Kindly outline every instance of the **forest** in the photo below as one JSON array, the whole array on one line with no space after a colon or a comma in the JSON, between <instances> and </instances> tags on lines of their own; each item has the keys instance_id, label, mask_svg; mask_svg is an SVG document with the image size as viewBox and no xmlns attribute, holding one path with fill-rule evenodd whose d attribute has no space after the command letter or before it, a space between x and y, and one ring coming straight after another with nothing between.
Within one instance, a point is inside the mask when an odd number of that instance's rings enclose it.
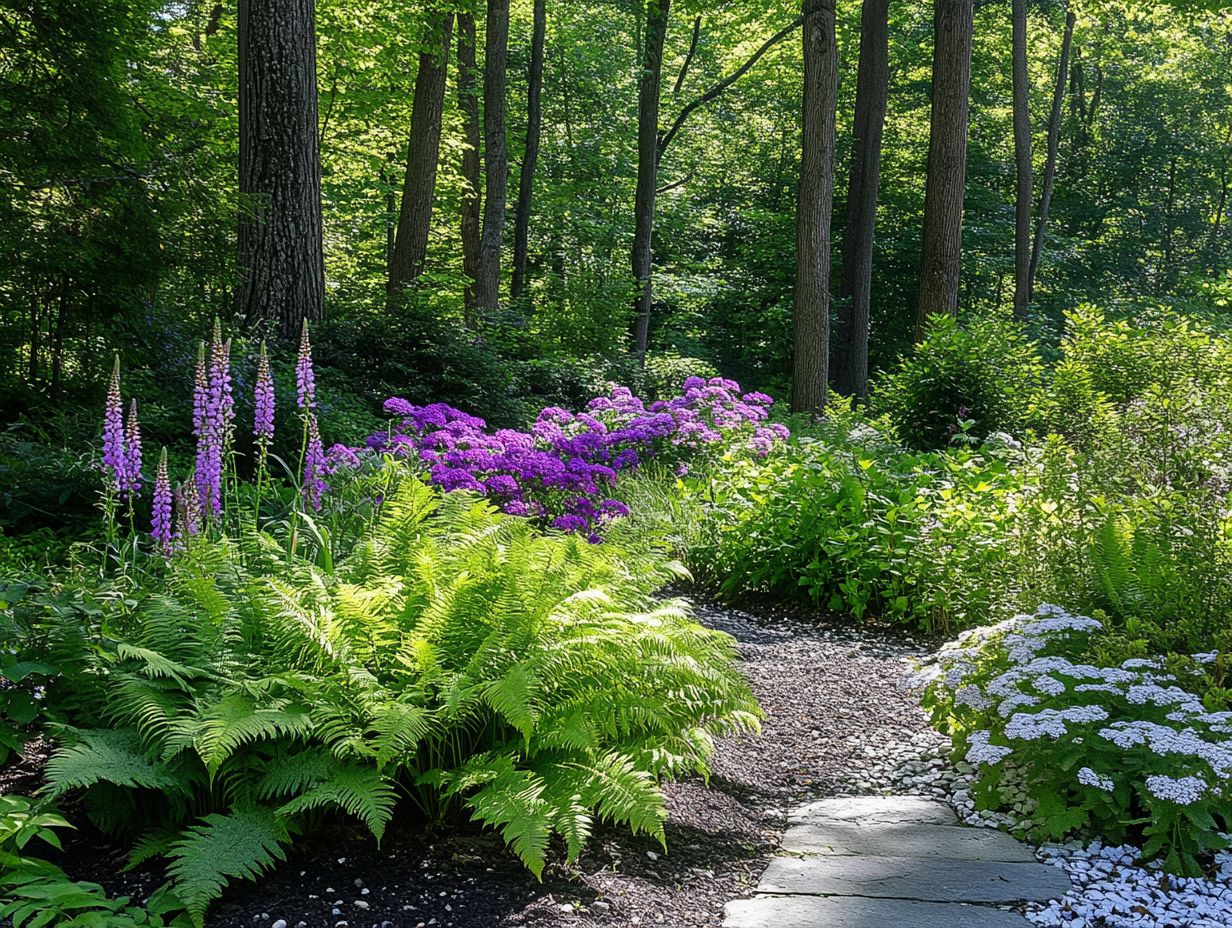
<instances>
[{"instance_id":1,"label":"forest","mask_svg":"<svg viewBox=\"0 0 1232 928\"><path fill-rule=\"evenodd\" d=\"M0 927L669 926L917 925L893 905L946 905L917 924L1223 928L1232 917L1232 5L1216 0L0 0ZM842 867L905 868L927 888L871 901ZM1002 867L992 889L938 889L928 859ZM783 859L835 890L783 889ZM961 822L984 851L944 850Z\"/></svg>"}]
</instances>

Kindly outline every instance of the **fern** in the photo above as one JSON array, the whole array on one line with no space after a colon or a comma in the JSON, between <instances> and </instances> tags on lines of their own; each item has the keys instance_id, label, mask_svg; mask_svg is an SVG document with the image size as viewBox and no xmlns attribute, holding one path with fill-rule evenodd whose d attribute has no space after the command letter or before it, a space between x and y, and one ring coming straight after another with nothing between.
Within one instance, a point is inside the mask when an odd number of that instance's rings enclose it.
<instances>
[{"instance_id":1,"label":"fern","mask_svg":"<svg viewBox=\"0 0 1232 928\"><path fill-rule=\"evenodd\" d=\"M87 731L73 730L67 733L73 743L56 751L44 767L50 795L53 799L75 789L84 789L104 781L118 786L161 790L179 790L184 784L170 769L142 749L139 733L129 729Z\"/></svg>"},{"instance_id":2,"label":"fern","mask_svg":"<svg viewBox=\"0 0 1232 928\"><path fill-rule=\"evenodd\" d=\"M500 830L501 835L536 878L541 879L549 840L552 832L553 809L543 798L545 783L535 772L514 768L511 758L502 757L494 759L486 784L466 800L474 818Z\"/></svg>"},{"instance_id":3,"label":"fern","mask_svg":"<svg viewBox=\"0 0 1232 928\"><path fill-rule=\"evenodd\" d=\"M262 807L236 810L228 814L211 814L185 830L184 835L169 848L168 855L172 860L168 870L175 881L176 891L196 924L202 925L208 904L218 896L231 879L255 879L277 862L285 859L284 845L290 841L288 831L275 813Z\"/></svg>"},{"instance_id":4,"label":"fern","mask_svg":"<svg viewBox=\"0 0 1232 928\"><path fill-rule=\"evenodd\" d=\"M375 769L365 766L335 762L327 771L323 780L292 799L278 810L279 815L288 816L311 809L336 807L361 820L379 842L391 817L396 800L396 795L390 783Z\"/></svg>"},{"instance_id":5,"label":"fern","mask_svg":"<svg viewBox=\"0 0 1232 928\"><path fill-rule=\"evenodd\" d=\"M231 693L210 706L197 718L180 721L175 724L172 736L168 738L168 749L172 752L190 742L205 765L212 779L224 762L242 747L259 740L306 735L311 729L311 718L303 708L286 704L258 708L249 697L240 693Z\"/></svg>"},{"instance_id":6,"label":"fern","mask_svg":"<svg viewBox=\"0 0 1232 928\"><path fill-rule=\"evenodd\" d=\"M582 769L590 775L589 791L583 795L583 801L598 808L601 817L612 822L628 824L635 833L644 833L656 838L666 849L664 826L667 816L665 802L656 782L647 772L638 769L630 758L613 753Z\"/></svg>"},{"instance_id":7,"label":"fern","mask_svg":"<svg viewBox=\"0 0 1232 928\"><path fill-rule=\"evenodd\" d=\"M58 693L60 716L110 727L100 731L66 730L64 745L47 767L53 792L81 789L104 805L105 824L144 833L131 860L168 856L175 886L198 920L230 879L254 877L280 858L290 829L325 812L355 816L380 840L391 821L399 788L430 813L457 804L501 835L531 871L541 876L553 835L561 836L569 860L581 854L598 819L664 840L660 779L696 770L705 776L717 733L756 728L760 711L734 663L734 642L693 622L682 603L656 604L652 596L676 569L655 552L544 534L463 493L442 497L400 473L390 485L378 519L353 545L336 538L337 550L350 550L329 572L297 560L260 537L194 546L176 561L162 593L117 596L123 614L98 620L92 608L54 617L58 659L75 668L80 685Z\"/></svg>"}]
</instances>

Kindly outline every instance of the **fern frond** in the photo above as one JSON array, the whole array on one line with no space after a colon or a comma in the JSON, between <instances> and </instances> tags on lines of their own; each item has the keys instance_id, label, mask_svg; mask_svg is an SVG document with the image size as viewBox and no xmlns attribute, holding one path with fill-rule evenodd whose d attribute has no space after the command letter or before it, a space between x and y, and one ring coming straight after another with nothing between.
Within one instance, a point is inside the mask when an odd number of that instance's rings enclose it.
<instances>
[{"instance_id":1,"label":"fern frond","mask_svg":"<svg viewBox=\"0 0 1232 928\"><path fill-rule=\"evenodd\" d=\"M502 837L537 878L541 879L552 828L552 809L542 796L545 786L542 778L532 771L516 769L509 762L492 771L495 775L486 785L466 800L466 804L472 811L472 819L499 829Z\"/></svg>"},{"instance_id":2,"label":"fern frond","mask_svg":"<svg viewBox=\"0 0 1232 928\"><path fill-rule=\"evenodd\" d=\"M628 824L634 831L652 835L666 848L664 828L667 812L663 796L656 781L646 772L638 769L631 759L618 753L611 753L592 764L579 765L591 778L583 798L587 805L596 808L603 819L611 822Z\"/></svg>"},{"instance_id":3,"label":"fern frond","mask_svg":"<svg viewBox=\"0 0 1232 928\"><path fill-rule=\"evenodd\" d=\"M306 735L312 728L311 716L300 706L281 704L258 708L250 697L234 691L207 708L198 718L174 723L175 734L168 739L168 747L173 750L184 741L190 742L205 765L212 779L222 764L241 747L260 740L271 740L283 737L292 738Z\"/></svg>"},{"instance_id":4,"label":"fern frond","mask_svg":"<svg viewBox=\"0 0 1232 928\"><path fill-rule=\"evenodd\" d=\"M517 664L482 689L483 701L521 733L527 744L531 741L539 711L536 702L537 681L524 664Z\"/></svg>"},{"instance_id":5,"label":"fern frond","mask_svg":"<svg viewBox=\"0 0 1232 928\"><path fill-rule=\"evenodd\" d=\"M56 751L45 767L49 796L56 798L73 789L86 789L101 781L122 786L164 790L180 790L183 785L170 768L160 763L143 750L139 733L131 729L71 731L73 743Z\"/></svg>"},{"instance_id":6,"label":"fern frond","mask_svg":"<svg viewBox=\"0 0 1232 928\"><path fill-rule=\"evenodd\" d=\"M375 769L366 765L348 764L335 761L328 769L324 780L284 804L277 812L282 816L289 816L306 810L332 806L338 807L363 822L379 842L383 835L384 829L391 817L396 800L396 794L389 781Z\"/></svg>"},{"instance_id":7,"label":"fern frond","mask_svg":"<svg viewBox=\"0 0 1232 928\"><path fill-rule=\"evenodd\" d=\"M272 810L262 808L238 809L228 814L210 814L185 830L182 837L172 845L167 853L171 860L168 870L175 883L175 889L196 925L202 925L209 903L219 897L231 879L254 879L286 857L283 846L289 842L289 834L284 824Z\"/></svg>"},{"instance_id":8,"label":"fern frond","mask_svg":"<svg viewBox=\"0 0 1232 928\"><path fill-rule=\"evenodd\" d=\"M166 657L155 650L134 645L121 641L116 644L116 655L122 659L138 661L142 665L141 671L144 675L153 679L163 678L172 680L182 689L189 689L189 678L201 675L203 671L190 667Z\"/></svg>"}]
</instances>

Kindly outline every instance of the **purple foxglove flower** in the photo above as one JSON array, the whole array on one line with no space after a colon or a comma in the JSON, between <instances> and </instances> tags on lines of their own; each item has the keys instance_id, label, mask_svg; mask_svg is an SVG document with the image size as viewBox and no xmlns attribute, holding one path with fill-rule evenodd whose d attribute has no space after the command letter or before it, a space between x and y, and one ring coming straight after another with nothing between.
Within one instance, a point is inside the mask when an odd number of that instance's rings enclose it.
<instances>
[{"instance_id":1,"label":"purple foxglove flower","mask_svg":"<svg viewBox=\"0 0 1232 928\"><path fill-rule=\"evenodd\" d=\"M141 488L142 450L140 428L137 409L137 401L134 397L131 403L125 430L125 477L122 489L131 496L139 495Z\"/></svg>"},{"instance_id":2,"label":"purple foxglove flower","mask_svg":"<svg viewBox=\"0 0 1232 928\"><path fill-rule=\"evenodd\" d=\"M103 463L105 478L109 487L116 491L121 492L125 489L128 481L128 465L127 461L120 380L120 363L117 355L105 403L103 430Z\"/></svg>"},{"instance_id":3,"label":"purple foxglove flower","mask_svg":"<svg viewBox=\"0 0 1232 928\"><path fill-rule=\"evenodd\" d=\"M312 412L315 407L315 377L312 360L307 319L304 319L301 338L296 366L297 404L302 414L306 415Z\"/></svg>"},{"instance_id":4,"label":"purple foxglove flower","mask_svg":"<svg viewBox=\"0 0 1232 928\"><path fill-rule=\"evenodd\" d=\"M163 446L158 466L154 487L151 533L152 538L164 556L169 556L173 553L175 539L172 521L172 492L168 472L167 451Z\"/></svg>"},{"instance_id":5,"label":"purple foxglove flower","mask_svg":"<svg viewBox=\"0 0 1232 928\"><path fill-rule=\"evenodd\" d=\"M321 510L321 494L327 489L324 479L329 470L320 434L317 420L315 414L308 414L308 440L305 452L302 494L305 502L315 510Z\"/></svg>"},{"instance_id":6,"label":"purple foxglove flower","mask_svg":"<svg viewBox=\"0 0 1232 928\"><path fill-rule=\"evenodd\" d=\"M273 438L275 418L275 396L274 383L264 342L262 342L258 363L254 395L254 434L263 454Z\"/></svg>"}]
</instances>

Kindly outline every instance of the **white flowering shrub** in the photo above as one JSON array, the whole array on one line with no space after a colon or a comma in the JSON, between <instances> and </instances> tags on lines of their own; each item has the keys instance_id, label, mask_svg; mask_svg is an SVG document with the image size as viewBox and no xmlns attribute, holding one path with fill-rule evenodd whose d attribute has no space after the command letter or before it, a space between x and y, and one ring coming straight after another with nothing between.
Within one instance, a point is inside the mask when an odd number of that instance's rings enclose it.
<instances>
[{"instance_id":1,"label":"white flowering shrub","mask_svg":"<svg viewBox=\"0 0 1232 928\"><path fill-rule=\"evenodd\" d=\"M1162 857L1168 870L1189 875L1200 871L1199 857L1228 843L1220 835L1232 829L1232 712L1210 712L1183 684L1216 658L1215 653L1162 659L1132 659L1111 667L1078 662L1103 624L1047 604L1035 613L967 632L944 647L911 678L936 726L954 738L956 748L977 771L976 801L982 808L1002 808L1024 790L1033 808L1022 825L1039 839L1058 839L1074 832L1096 831L1116 841L1141 837L1145 854Z\"/></svg>"}]
</instances>

